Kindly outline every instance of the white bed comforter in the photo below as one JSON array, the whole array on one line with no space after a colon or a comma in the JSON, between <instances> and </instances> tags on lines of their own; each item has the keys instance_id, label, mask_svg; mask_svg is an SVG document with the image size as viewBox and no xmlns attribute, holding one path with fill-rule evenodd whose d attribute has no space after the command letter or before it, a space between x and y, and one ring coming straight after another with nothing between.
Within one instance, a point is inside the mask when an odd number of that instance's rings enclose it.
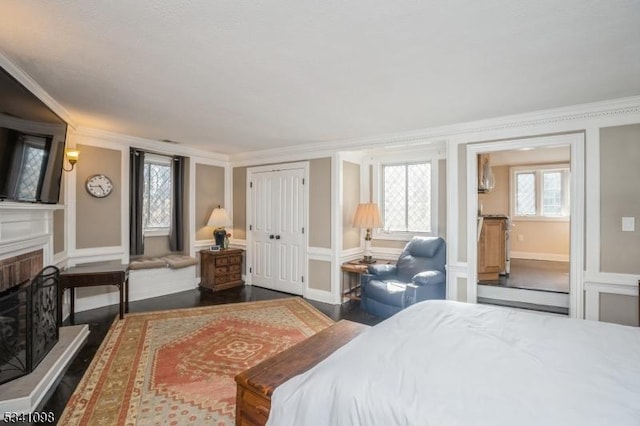
<instances>
[{"instance_id":1,"label":"white bed comforter","mask_svg":"<svg viewBox=\"0 0 640 426\"><path fill-rule=\"evenodd\" d=\"M487 425L493 426L544 425L580 426L595 425L640 425L640 329L598 322L574 320L472 304L444 301L428 301L413 306L363 333L312 369L289 380L274 391L268 424L277 426L342 425Z\"/></svg>"}]
</instances>

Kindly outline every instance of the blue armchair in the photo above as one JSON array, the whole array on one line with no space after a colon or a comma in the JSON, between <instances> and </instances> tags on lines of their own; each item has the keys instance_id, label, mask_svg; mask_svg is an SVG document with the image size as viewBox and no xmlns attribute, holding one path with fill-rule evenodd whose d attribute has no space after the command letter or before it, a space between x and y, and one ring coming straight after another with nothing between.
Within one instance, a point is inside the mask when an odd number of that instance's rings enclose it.
<instances>
[{"instance_id":1,"label":"blue armchair","mask_svg":"<svg viewBox=\"0 0 640 426\"><path fill-rule=\"evenodd\" d=\"M395 265L369 265L367 273L362 275L361 288L361 302L365 310L369 313L376 316L386 318L419 301L431 299L445 299L446 287L446 243L441 237L414 237L407 244Z\"/></svg>"}]
</instances>

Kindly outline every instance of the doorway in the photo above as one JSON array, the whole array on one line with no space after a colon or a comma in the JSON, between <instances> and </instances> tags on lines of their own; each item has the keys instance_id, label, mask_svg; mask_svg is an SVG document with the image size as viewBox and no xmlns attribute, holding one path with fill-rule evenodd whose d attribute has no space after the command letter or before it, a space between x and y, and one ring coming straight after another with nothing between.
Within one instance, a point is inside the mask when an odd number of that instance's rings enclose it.
<instances>
[{"instance_id":1,"label":"doorway","mask_svg":"<svg viewBox=\"0 0 640 426\"><path fill-rule=\"evenodd\" d=\"M467 187L479 190L467 192L467 218L469 237L467 243L469 260L468 301L563 314L578 318L582 317L582 230L584 218L584 191L583 187L584 157L584 138L582 134L574 134L467 145Z\"/></svg>"},{"instance_id":2,"label":"doorway","mask_svg":"<svg viewBox=\"0 0 640 426\"><path fill-rule=\"evenodd\" d=\"M306 273L306 240L308 196L306 186L308 179L308 163L292 163L285 165L252 168L248 170L247 217L249 217L247 235L247 258L251 284L270 289L303 296L305 291L304 277Z\"/></svg>"},{"instance_id":3,"label":"doorway","mask_svg":"<svg viewBox=\"0 0 640 426\"><path fill-rule=\"evenodd\" d=\"M569 310L570 198L569 184L570 172L570 146L566 145L478 153L479 174L478 199L478 303L520 308L567 315Z\"/></svg>"}]
</instances>

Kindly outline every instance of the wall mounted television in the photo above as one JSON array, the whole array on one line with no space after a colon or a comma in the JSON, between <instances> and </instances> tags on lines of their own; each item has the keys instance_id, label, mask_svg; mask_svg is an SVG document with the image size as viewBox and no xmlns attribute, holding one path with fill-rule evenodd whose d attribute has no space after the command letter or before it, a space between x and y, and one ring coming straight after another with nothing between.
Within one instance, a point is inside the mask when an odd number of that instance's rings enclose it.
<instances>
[{"instance_id":1,"label":"wall mounted television","mask_svg":"<svg viewBox=\"0 0 640 426\"><path fill-rule=\"evenodd\" d=\"M39 99L4 70L0 67L0 201L11 201L56 204L59 200L67 124Z\"/></svg>"}]
</instances>

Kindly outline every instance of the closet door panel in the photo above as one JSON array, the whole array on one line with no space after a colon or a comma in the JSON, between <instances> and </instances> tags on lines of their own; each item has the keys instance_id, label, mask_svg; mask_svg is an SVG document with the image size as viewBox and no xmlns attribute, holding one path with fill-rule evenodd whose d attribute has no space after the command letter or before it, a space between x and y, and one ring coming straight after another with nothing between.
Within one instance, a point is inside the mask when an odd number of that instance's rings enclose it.
<instances>
[{"instance_id":1,"label":"closet door panel","mask_svg":"<svg viewBox=\"0 0 640 426\"><path fill-rule=\"evenodd\" d=\"M283 170L255 173L252 178L253 188L252 198L253 204L253 221L254 227L252 231L254 268L251 281L256 285L290 293L302 295L304 286L302 275L304 270L303 266L304 250L306 250L303 225L305 221L304 188L304 169L287 169Z\"/></svg>"},{"instance_id":2,"label":"closet door panel","mask_svg":"<svg viewBox=\"0 0 640 426\"><path fill-rule=\"evenodd\" d=\"M273 288L275 280L274 272L276 256L275 250L277 250L276 245L274 221L277 214L276 210L278 205L277 195L274 191L274 180L277 180L277 175L273 172L257 173L254 178L252 195L254 210L252 237L253 245L253 263L252 282L257 285Z\"/></svg>"}]
</instances>

